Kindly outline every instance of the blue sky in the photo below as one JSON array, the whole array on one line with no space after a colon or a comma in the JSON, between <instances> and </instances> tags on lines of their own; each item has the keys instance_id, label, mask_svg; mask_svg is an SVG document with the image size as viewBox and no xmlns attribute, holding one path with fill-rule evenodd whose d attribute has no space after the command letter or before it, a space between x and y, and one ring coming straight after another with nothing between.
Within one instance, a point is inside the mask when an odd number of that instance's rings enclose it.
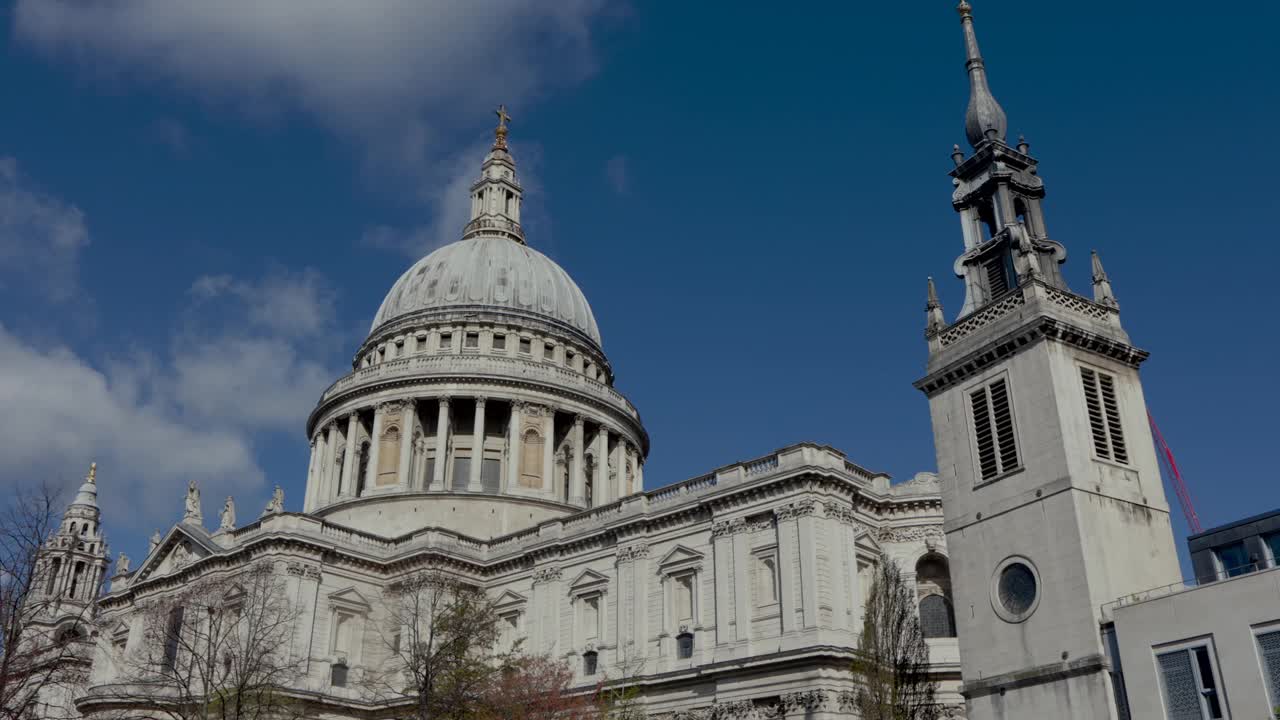
<instances>
[{"instance_id":1,"label":"blue sky","mask_svg":"<svg viewBox=\"0 0 1280 720\"><path fill-rule=\"evenodd\" d=\"M910 384L922 374L925 276L935 276L950 317L962 302L950 265L963 246L949 201L950 145L962 141L966 86L960 28L951 3L807 3L800 13L772 3L617 3L609 0L339 3L209 3L168 0L20 0L7 6L0 77L0 399L0 484L45 478L73 486L96 458L113 548L140 557L151 530L178 520L187 479L200 480L210 523L224 494L235 493L242 518L252 517L278 482L299 510L306 467L305 417L321 390L344 371L385 291L415 257L456 236L499 101L512 108L512 141L526 187L529 242L563 264L590 298L621 388L639 406L654 443L645 475L652 488L805 439L836 445L857 462L904 479L935 466L926 401ZM1183 468L1206 527L1280 505L1269 454L1277 392L1267 380L1277 349L1271 276L1280 262L1274 193L1280 89L1276 4L1248 3L1222 10L1180 1L1075 6L984 0L974 9L994 91L1042 164L1050 234L1069 248L1068 280L1087 294L1089 249L1102 253L1134 342L1153 353L1143 370L1147 399Z\"/></svg>"}]
</instances>

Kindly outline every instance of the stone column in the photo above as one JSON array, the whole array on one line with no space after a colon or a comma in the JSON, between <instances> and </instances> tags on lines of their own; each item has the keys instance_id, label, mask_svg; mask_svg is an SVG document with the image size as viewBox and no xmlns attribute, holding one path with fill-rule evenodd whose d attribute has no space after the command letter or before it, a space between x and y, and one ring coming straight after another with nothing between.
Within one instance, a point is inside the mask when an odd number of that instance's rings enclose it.
<instances>
[{"instance_id":1,"label":"stone column","mask_svg":"<svg viewBox=\"0 0 1280 720\"><path fill-rule=\"evenodd\" d=\"M819 591L818 584L820 580L817 565L816 532L816 504L811 501L802 501L795 504L797 514L796 519L800 561L800 586L804 628L815 628L819 625L818 602Z\"/></svg>"},{"instance_id":2,"label":"stone column","mask_svg":"<svg viewBox=\"0 0 1280 720\"><path fill-rule=\"evenodd\" d=\"M316 475L317 488L312 497L312 508L318 507L319 505L328 501L330 497L330 485L331 471L333 462L332 457L331 425L327 424L320 429L318 436L319 443L318 460L319 465Z\"/></svg>"},{"instance_id":3,"label":"stone column","mask_svg":"<svg viewBox=\"0 0 1280 720\"><path fill-rule=\"evenodd\" d=\"M643 459L640 454L638 449L637 451L636 456L636 469L635 490L638 492L644 489L643 478Z\"/></svg>"},{"instance_id":4,"label":"stone column","mask_svg":"<svg viewBox=\"0 0 1280 720\"><path fill-rule=\"evenodd\" d=\"M584 427L585 419L580 415L575 415L572 433L573 455L570 476L571 483L570 496L570 503L579 506L585 506L584 447L585 438Z\"/></svg>"},{"instance_id":5,"label":"stone column","mask_svg":"<svg viewBox=\"0 0 1280 720\"><path fill-rule=\"evenodd\" d=\"M750 555L745 519L739 518L731 521L733 560L732 580L735 591L735 640L740 643L748 643L748 647L738 651L742 654L749 654L749 643L752 635L751 606L751 567L752 559ZM785 566L787 561L780 559L780 565ZM787 607L784 603L781 608L785 614Z\"/></svg>"},{"instance_id":6,"label":"stone column","mask_svg":"<svg viewBox=\"0 0 1280 720\"><path fill-rule=\"evenodd\" d=\"M400 490L408 489L410 485L410 470L412 459L416 414L415 407L416 403L414 399L408 399L402 402L401 435L401 443L397 477Z\"/></svg>"},{"instance_id":7,"label":"stone column","mask_svg":"<svg viewBox=\"0 0 1280 720\"><path fill-rule=\"evenodd\" d=\"M353 412L348 418L348 426L345 439L346 445L342 472L338 482L338 497L348 497L352 495L352 488L354 484L354 474L358 467L354 462L356 452L359 423L358 412Z\"/></svg>"},{"instance_id":8,"label":"stone column","mask_svg":"<svg viewBox=\"0 0 1280 720\"><path fill-rule=\"evenodd\" d=\"M595 496L593 506L598 506L606 504L612 501L611 493L608 488L608 465L609 453L608 449L609 431L604 425L600 425L597 432L596 441L596 462L594 484L594 490Z\"/></svg>"},{"instance_id":9,"label":"stone column","mask_svg":"<svg viewBox=\"0 0 1280 720\"><path fill-rule=\"evenodd\" d=\"M616 500L622 498L626 493L625 483L626 479L626 443L625 439L619 436L613 452L615 474L611 492L611 499Z\"/></svg>"},{"instance_id":10,"label":"stone column","mask_svg":"<svg viewBox=\"0 0 1280 720\"><path fill-rule=\"evenodd\" d=\"M727 645L735 639L729 623L733 616L728 589L733 588L738 595L749 591L749 584L741 582L735 584L731 573L732 553L732 526L729 520L718 520L712 524L714 581L715 591L715 612L716 644L719 652L719 646ZM717 659L726 659L732 655L726 652L723 656L718 656Z\"/></svg>"},{"instance_id":11,"label":"stone column","mask_svg":"<svg viewBox=\"0 0 1280 720\"><path fill-rule=\"evenodd\" d=\"M475 410L473 430L473 444L468 486L468 492L478 492L482 491L481 480L481 470L484 454L485 408L486 401L482 396L475 399Z\"/></svg>"},{"instance_id":12,"label":"stone column","mask_svg":"<svg viewBox=\"0 0 1280 720\"><path fill-rule=\"evenodd\" d=\"M506 488L502 492L511 493L517 492L520 485L520 463L523 456L522 440L520 429L520 422L522 410L524 403L513 400L510 404L510 414L508 427Z\"/></svg>"},{"instance_id":13,"label":"stone column","mask_svg":"<svg viewBox=\"0 0 1280 720\"><path fill-rule=\"evenodd\" d=\"M543 470L542 476L543 482L542 489L545 494L551 496L555 496L555 430L554 426L555 408L548 407L544 409L543 428L544 443L542 464Z\"/></svg>"},{"instance_id":14,"label":"stone column","mask_svg":"<svg viewBox=\"0 0 1280 720\"><path fill-rule=\"evenodd\" d=\"M796 614L795 599L797 578L794 559L797 555L796 546L796 526L793 506L789 505L775 510L778 554L779 598L783 634L796 630Z\"/></svg>"},{"instance_id":15,"label":"stone column","mask_svg":"<svg viewBox=\"0 0 1280 720\"><path fill-rule=\"evenodd\" d=\"M429 489L433 491L444 491L445 472L447 461L448 440L450 421L450 399L443 395L438 401L437 431L436 440L436 457Z\"/></svg>"},{"instance_id":16,"label":"stone column","mask_svg":"<svg viewBox=\"0 0 1280 720\"><path fill-rule=\"evenodd\" d=\"M380 441L384 422L383 418L386 411L385 405L375 406L368 457L366 465L366 474L364 480L364 488L367 493L375 488L378 471Z\"/></svg>"},{"instance_id":17,"label":"stone column","mask_svg":"<svg viewBox=\"0 0 1280 720\"><path fill-rule=\"evenodd\" d=\"M310 452L307 481L304 496L304 512L310 512L314 505L314 497L318 489L318 473L320 468L318 461L318 433L317 436L313 436L310 441Z\"/></svg>"}]
</instances>

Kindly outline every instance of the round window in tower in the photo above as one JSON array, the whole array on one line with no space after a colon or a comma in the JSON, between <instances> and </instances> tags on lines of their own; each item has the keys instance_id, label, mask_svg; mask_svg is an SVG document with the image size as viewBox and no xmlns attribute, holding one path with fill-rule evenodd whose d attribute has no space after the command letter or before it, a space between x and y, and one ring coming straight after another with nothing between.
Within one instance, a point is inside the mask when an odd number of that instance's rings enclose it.
<instances>
[{"instance_id":1,"label":"round window in tower","mask_svg":"<svg viewBox=\"0 0 1280 720\"><path fill-rule=\"evenodd\" d=\"M1028 559L1016 556L1008 558L999 564L993 576L992 591L992 605L997 614L1006 621L1015 623L1024 621L1036 610L1040 596L1040 579L1033 565Z\"/></svg>"}]
</instances>

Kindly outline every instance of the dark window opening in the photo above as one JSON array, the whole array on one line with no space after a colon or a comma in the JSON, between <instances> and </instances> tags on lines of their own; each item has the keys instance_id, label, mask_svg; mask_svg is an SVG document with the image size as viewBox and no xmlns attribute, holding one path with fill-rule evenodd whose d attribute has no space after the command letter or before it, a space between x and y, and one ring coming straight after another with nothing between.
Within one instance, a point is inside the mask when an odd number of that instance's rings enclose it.
<instances>
[{"instance_id":1,"label":"dark window opening","mask_svg":"<svg viewBox=\"0 0 1280 720\"><path fill-rule=\"evenodd\" d=\"M521 337L519 344L519 351L522 353L527 354L531 353L532 347L532 342L530 338L525 338Z\"/></svg>"},{"instance_id":2,"label":"dark window opening","mask_svg":"<svg viewBox=\"0 0 1280 720\"><path fill-rule=\"evenodd\" d=\"M692 658L694 646L694 638L693 634L686 632L677 636L677 657L680 659L688 659Z\"/></svg>"},{"instance_id":3,"label":"dark window opening","mask_svg":"<svg viewBox=\"0 0 1280 720\"><path fill-rule=\"evenodd\" d=\"M597 674L598 664L598 654L594 651L589 651L583 654L583 674L589 676Z\"/></svg>"},{"instance_id":4,"label":"dark window opening","mask_svg":"<svg viewBox=\"0 0 1280 720\"><path fill-rule=\"evenodd\" d=\"M493 350L505 350L506 346L506 336L502 334L495 334L493 337Z\"/></svg>"},{"instance_id":5,"label":"dark window opening","mask_svg":"<svg viewBox=\"0 0 1280 720\"><path fill-rule=\"evenodd\" d=\"M331 686L336 687L346 687L348 676L348 666L342 663L336 663L331 666Z\"/></svg>"}]
</instances>

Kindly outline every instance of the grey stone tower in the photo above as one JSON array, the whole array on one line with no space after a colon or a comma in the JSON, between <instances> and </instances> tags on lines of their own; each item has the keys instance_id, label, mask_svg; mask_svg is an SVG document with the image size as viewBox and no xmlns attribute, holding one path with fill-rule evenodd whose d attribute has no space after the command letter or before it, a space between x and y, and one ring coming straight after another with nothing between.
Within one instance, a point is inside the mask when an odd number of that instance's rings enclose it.
<instances>
[{"instance_id":1,"label":"grey stone tower","mask_svg":"<svg viewBox=\"0 0 1280 720\"><path fill-rule=\"evenodd\" d=\"M1070 291L1060 272L1067 250L1049 237L1042 208L1044 185L1027 143L1006 144L1006 115L990 91L968 1L959 5L972 93L964 126L973 154L954 148L953 206L960 215L964 248L953 267L965 284L965 302L957 320L948 324L930 282L926 336L929 349L927 375L914 384L929 397L952 571L964 686L971 720L994 718L1116 718L1116 699L1100 625L1102 605L1118 597L1178 580L1180 573L1138 370L1147 353L1133 346L1122 325L1110 282L1095 258L1093 301Z\"/></svg>"}]
</instances>

